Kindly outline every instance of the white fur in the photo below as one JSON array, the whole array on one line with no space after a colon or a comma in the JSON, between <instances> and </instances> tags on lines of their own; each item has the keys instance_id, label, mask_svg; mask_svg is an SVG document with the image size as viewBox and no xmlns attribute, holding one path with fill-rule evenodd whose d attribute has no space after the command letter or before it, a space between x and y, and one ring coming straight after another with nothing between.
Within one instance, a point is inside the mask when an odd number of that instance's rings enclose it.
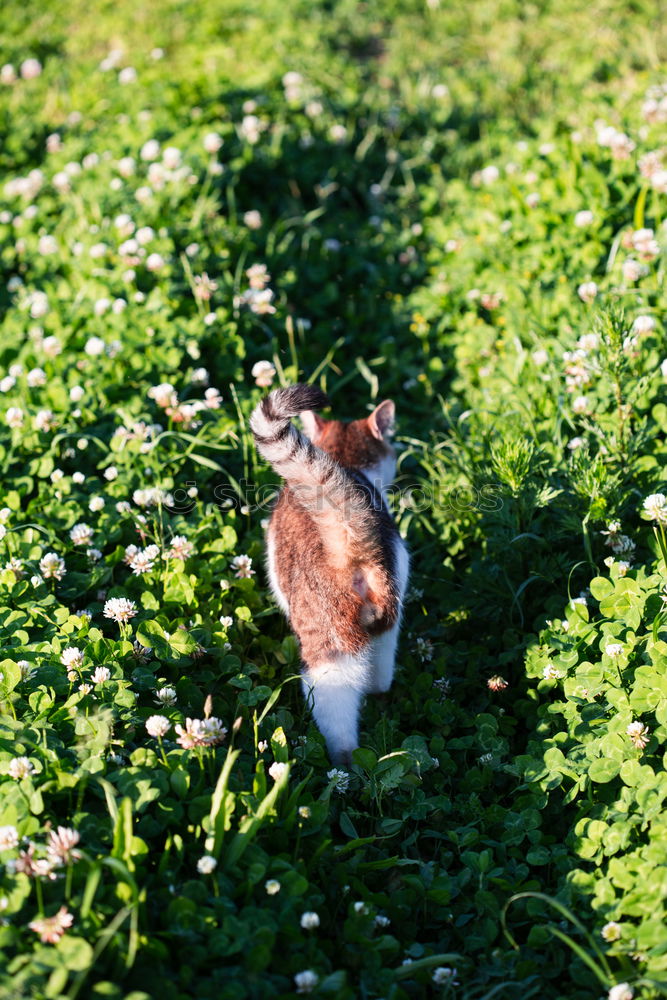
<instances>
[{"instance_id":1,"label":"white fur","mask_svg":"<svg viewBox=\"0 0 667 1000\"><path fill-rule=\"evenodd\" d=\"M367 649L357 656L341 654L322 664L307 670L302 679L304 694L313 711L315 722L325 738L333 763L350 763L353 750L358 746L359 715L363 698L366 693L386 692L391 685L400 626L400 618L393 627L371 641ZM409 554L401 538L395 541L395 568L401 604L401 613L409 572Z\"/></svg>"},{"instance_id":2,"label":"white fur","mask_svg":"<svg viewBox=\"0 0 667 1000\"><path fill-rule=\"evenodd\" d=\"M400 629L404 598L409 574L409 553L402 539L397 538L394 547L395 569L400 599L399 618L393 627L372 640L371 649L371 673L367 690L370 693L383 693L389 690L393 679L396 651Z\"/></svg>"},{"instance_id":3,"label":"white fur","mask_svg":"<svg viewBox=\"0 0 667 1000\"><path fill-rule=\"evenodd\" d=\"M376 464L360 470L363 474L381 493L386 501L386 491L393 481L396 470L396 462L393 456L387 455Z\"/></svg>"},{"instance_id":4,"label":"white fur","mask_svg":"<svg viewBox=\"0 0 667 1000\"><path fill-rule=\"evenodd\" d=\"M352 751L358 747L358 722L362 699L367 687L371 671L367 651L356 656L341 653L329 661L308 669L302 679L304 694L308 703L312 705L313 715L318 728L325 738L331 759L335 763L350 763Z\"/></svg>"},{"instance_id":5,"label":"white fur","mask_svg":"<svg viewBox=\"0 0 667 1000\"><path fill-rule=\"evenodd\" d=\"M285 615L289 616L289 604L279 585L276 568L275 559L275 541L273 533L269 527L267 534L267 570L271 589L273 593L277 603Z\"/></svg>"}]
</instances>

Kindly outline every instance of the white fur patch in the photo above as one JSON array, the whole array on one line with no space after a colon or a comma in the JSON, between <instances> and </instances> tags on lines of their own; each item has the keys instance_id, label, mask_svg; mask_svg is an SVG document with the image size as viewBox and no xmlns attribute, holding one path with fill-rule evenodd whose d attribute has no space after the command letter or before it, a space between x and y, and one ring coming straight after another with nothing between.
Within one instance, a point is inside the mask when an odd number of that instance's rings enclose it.
<instances>
[{"instance_id":1,"label":"white fur patch","mask_svg":"<svg viewBox=\"0 0 667 1000\"><path fill-rule=\"evenodd\" d=\"M399 592L402 605L407 585L409 574L410 559L408 550L403 540L399 536L395 542L394 548L395 568Z\"/></svg>"},{"instance_id":2,"label":"white fur patch","mask_svg":"<svg viewBox=\"0 0 667 1000\"><path fill-rule=\"evenodd\" d=\"M402 539L397 537L394 544L395 573L400 599L399 619L393 627L377 637L372 641L371 652L371 675L368 688L369 693L378 693L388 691L392 683L395 665L395 659L398 642L404 598L409 575L409 554L406 546Z\"/></svg>"},{"instance_id":3,"label":"white fur patch","mask_svg":"<svg viewBox=\"0 0 667 1000\"><path fill-rule=\"evenodd\" d=\"M340 653L329 661L308 669L302 679L304 694L313 711L316 724L325 738L330 756L334 762L349 761L352 752L358 745L358 719L364 692L368 689L371 672L368 651L355 656Z\"/></svg>"},{"instance_id":4,"label":"white fur patch","mask_svg":"<svg viewBox=\"0 0 667 1000\"><path fill-rule=\"evenodd\" d=\"M360 471L381 493L384 499L386 499L386 491L393 481L396 470L396 462L393 456L387 455L377 463L366 468L360 469Z\"/></svg>"}]
</instances>

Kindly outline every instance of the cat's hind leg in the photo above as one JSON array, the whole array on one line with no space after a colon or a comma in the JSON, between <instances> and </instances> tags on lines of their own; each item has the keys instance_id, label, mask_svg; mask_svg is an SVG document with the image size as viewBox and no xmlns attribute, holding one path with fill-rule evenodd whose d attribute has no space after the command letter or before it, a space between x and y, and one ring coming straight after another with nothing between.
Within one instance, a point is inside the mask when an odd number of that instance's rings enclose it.
<instances>
[{"instance_id":1,"label":"cat's hind leg","mask_svg":"<svg viewBox=\"0 0 667 1000\"><path fill-rule=\"evenodd\" d=\"M396 652L401 622L397 622L394 626L372 640L370 648L370 664L368 693L378 694L388 692L393 678Z\"/></svg>"},{"instance_id":2,"label":"cat's hind leg","mask_svg":"<svg viewBox=\"0 0 667 1000\"><path fill-rule=\"evenodd\" d=\"M356 654L334 654L326 660L313 665L305 665L302 677L303 690L307 701L312 707L314 719L326 742L331 760L336 765L350 766L352 751L358 747L359 727L359 715L364 694L368 689L371 668L368 649Z\"/></svg>"}]
</instances>

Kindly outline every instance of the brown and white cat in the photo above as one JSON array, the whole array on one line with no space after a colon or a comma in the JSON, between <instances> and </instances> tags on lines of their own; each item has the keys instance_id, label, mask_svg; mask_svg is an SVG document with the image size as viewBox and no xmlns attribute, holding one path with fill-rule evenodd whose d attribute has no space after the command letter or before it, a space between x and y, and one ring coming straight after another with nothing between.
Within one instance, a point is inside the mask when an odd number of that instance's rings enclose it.
<instances>
[{"instance_id":1,"label":"brown and white cat","mask_svg":"<svg viewBox=\"0 0 667 1000\"><path fill-rule=\"evenodd\" d=\"M286 481L274 508L267 533L267 567L272 590L299 640L303 665L302 687L334 763L350 764L352 751L358 746L359 711L365 693L386 692L391 685L403 602L409 571L409 555L385 503L384 493L395 475L395 453L390 443L395 411L393 401L384 401L366 418L348 422L324 419L313 411L329 405L328 397L318 388L299 384L271 392L254 410L250 422L259 452ZM308 438L290 422L299 414Z\"/></svg>"}]
</instances>

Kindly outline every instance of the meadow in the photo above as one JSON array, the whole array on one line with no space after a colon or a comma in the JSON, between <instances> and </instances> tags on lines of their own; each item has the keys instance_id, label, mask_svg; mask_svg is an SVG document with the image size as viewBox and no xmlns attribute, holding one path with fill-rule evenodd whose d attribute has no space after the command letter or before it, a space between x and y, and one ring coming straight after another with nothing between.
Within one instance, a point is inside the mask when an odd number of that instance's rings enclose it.
<instances>
[{"instance_id":1,"label":"meadow","mask_svg":"<svg viewBox=\"0 0 667 1000\"><path fill-rule=\"evenodd\" d=\"M538 998L542 1000L654 1000L667 994L667 542L665 268L667 184L665 22L649 0L447 2L443 0L168 0L22 3L7 0L0 33L0 992L2 1000L257 1000L306 995L346 1000ZM301 696L297 644L270 594L263 562L264 532L277 478L254 451L247 418L267 389L298 381L322 385L338 418L357 418L386 397L396 400L400 459L391 505L412 553L412 573L394 686L364 706L361 746L349 771L333 768Z\"/></svg>"}]
</instances>

